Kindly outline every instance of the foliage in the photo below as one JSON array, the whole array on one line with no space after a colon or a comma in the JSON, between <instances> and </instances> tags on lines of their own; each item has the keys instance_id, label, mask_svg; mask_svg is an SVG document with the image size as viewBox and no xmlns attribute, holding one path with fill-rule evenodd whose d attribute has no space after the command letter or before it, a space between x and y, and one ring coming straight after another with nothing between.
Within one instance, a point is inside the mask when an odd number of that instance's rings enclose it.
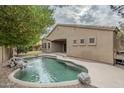
<instances>
[{"instance_id":1,"label":"foliage","mask_svg":"<svg viewBox=\"0 0 124 93\"><path fill-rule=\"evenodd\" d=\"M120 39L123 43L124 41L124 24L122 22L120 25L120 32L118 32L117 37L118 35L118 39Z\"/></svg>"},{"instance_id":2,"label":"foliage","mask_svg":"<svg viewBox=\"0 0 124 93\"><path fill-rule=\"evenodd\" d=\"M19 46L21 47L17 47L17 54L22 53L28 53L26 52L32 50L32 47L30 46L31 47L27 46L29 47L25 46Z\"/></svg>"},{"instance_id":3,"label":"foliage","mask_svg":"<svg viewBox=\"0 0 124 93\"><path fill-rule=\"evenodd\" d=\"M21 47L19 46L28 47L34 44L39 41L41 34L45 29L54 23L53 14L53 10L52 10L47 6L14 6L11 5L7 6L0 6L0 46Z\"/></svg>"},{"instance_id":4,"label":"foliage","mask_svg":"<svg viewBox=\"0 0 124 93\"><path fill-rule=\"evenodd\" d=\"M113 11L118 13L118 15L120 15L123 19L124 17L124 5L110 5L110 7Z\"/></svg>"},{"instance_id":5,"label":"foliage","mask_svg":"<svg viewBox=\"0 0 124 93\"><path fill-rule=\"evenodd\" d=\"M124 5L111 5L110 7L113 11L114 12L116 13L123 18L124 18ZM119 22L120 26L119 25L120 29L120 33L119 31L117 35L118 36L118 40L119 38L123 43L124 41L124 23L123 22Z\"/></svg>"}]
</instances>

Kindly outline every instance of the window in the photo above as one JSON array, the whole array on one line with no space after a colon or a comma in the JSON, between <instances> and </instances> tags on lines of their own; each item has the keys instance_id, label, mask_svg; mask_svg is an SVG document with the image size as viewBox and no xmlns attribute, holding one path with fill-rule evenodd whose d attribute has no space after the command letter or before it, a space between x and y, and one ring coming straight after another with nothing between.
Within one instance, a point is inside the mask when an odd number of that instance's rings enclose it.
<instances>
[{"instance_id":1,"label":"window","mask_svg":"<svg viewBox=\"0 0 124 93\"><path fill-rule=\"evenodd\" d=\"M76 44L78 42L75 40L73 40L73 43Z\"/></svg>"},{"instance_id":2,"label":"window","mask_svg":"<svg viewBox=\"0 0 124 93\"><path fill-rule=\"evenodd\" d=\"M80 39L80 43L83 44L84 44L84 39Z\"/></svg>"},{"instance_id":3,"label":"window","mask_svg":"<svg viewBox=\"0 0 124 93\"><path fill-rule=\"evenodd\" d=\"M85 39L81 38L80 41L80 45L85 45Z\"/></svg>"},{"instance_id":4,"label":"window","mask_svg":"<svg viewBox=\"0 0 124 93\"><path fill-rule=\"evenodd\" d=\"M43 43L42 48L48 48L49 50L50 46L50 43L46 44L48 43Z\"/></svg>"},{"instance_id":5,"label":"window","mask_svg":"<svg viewBox=\"0 0 124 93\"><path fill-rule=\"evenodd\" d=\"M95 38L89 38L89 43L95 43Z\"/></svg>"},{"instance_id":6,"label":"window","mask_svg":"<svg viewBox=\"0 0 124 93\"><path fill-rule=\"evenodd\" d=\"M89 45L96 45L96 38L94 37L90 37L89 40Z\"/></svg>"},{"instance_id":7,"label":"window","mask_svg":"<svg viewBox=\"0 0 124 93\"><path fill-rule=\"evenodd\" d=\"M48 43L48 50L50 47L50 43Z\"/></svg>"}]
</instances>

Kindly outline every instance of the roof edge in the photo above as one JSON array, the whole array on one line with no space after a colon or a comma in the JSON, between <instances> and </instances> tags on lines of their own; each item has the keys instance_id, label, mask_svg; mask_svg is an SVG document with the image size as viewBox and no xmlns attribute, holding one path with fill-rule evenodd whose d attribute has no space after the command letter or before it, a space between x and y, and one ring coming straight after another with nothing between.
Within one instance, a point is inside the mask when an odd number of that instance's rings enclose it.
<instances>
[{"instance_id":1,"label":"roof edge","mask_svg":"<svg viewBox=\"0 0 124 93\"><path fill-rule=\"evenodd\" d=\"M105 26L91 25L87 25L73 24L55 24L52 30L47 34L45 38L47 38L54 30L57 26L71 27L75 27L87 29L91 29L102 30L113 31L117 31L115 32L121 31L117 28L119 27L113 26Z\"/></svg>"}]
</instances>

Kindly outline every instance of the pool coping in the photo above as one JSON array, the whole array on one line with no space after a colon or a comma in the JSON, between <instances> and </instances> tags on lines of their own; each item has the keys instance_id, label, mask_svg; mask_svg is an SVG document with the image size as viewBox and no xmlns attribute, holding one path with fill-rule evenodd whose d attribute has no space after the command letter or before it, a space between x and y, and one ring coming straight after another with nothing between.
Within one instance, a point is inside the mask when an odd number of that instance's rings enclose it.
<instances>
[{"instance_id":1,"label":"pool coping","mask_svg":"<svg viewBox=\"0 0 124 93\"><path fill-rule=\"evenodd\" d=\"M17 83L24 86L29 87L42 87L43 88L50 87L48 88L53 87L61 87L73 85L76 85L80 83L77 79L75 80L67 81L52 83L37 83L24 81L17 79L14 77L15 73L19 71L21 69L18 69L14 71L10 74L9 74L8 78L15 83Z\"/></svg>"},{"instance_id":2,"label":"pool coping","mask_svg":"<svg viewBox=\"0 0 124 93\"><path fill-rule=\"evenodd\" d=\"M10 73L8 77L9 79L10 80L14 82L15 83L17 83L24 86L29 87L40 87L44 88L49 87L59 87L70 86L80 84L80 81L78 79L67 81L58 82L52 83L39 83L24 81L20 80L15 78L14 75L21 69L17 69L15 70L11 73ZM78 65L73 62L70 62L70 60L69 62L74 64L76 65ZM49 56L50 58L51 55L47 55L46 53L47 58ZM41 55L37 57L40 57L41 56L41 57L45 55ZM58 59L60 58L56 58L58 57L56 56L55 55L56 59ZM68 61L68 60L64 60L67 61ZM34 57L36 57L35 55ZM27 56L26 58L28 58ZM61 60L62 59L60 59L60 60ZM86 68L86 67L85 66L85 68Z\"/></svg>"}]
</instances>

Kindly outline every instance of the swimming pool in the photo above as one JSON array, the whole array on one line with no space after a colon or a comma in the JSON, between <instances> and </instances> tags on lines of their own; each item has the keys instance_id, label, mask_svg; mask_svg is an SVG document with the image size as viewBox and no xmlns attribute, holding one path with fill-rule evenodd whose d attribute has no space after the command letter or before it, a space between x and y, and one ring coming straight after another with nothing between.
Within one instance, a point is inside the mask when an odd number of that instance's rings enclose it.
<instances>
[{"instance_id":1,"label":"swimming pool","mask_svg":"<svg viewBox=\"0 0 124 93\"><path fill-rule=\"evenodd\" d=\"M82 72L88 72L86 68L79 66L68 61L66 61L54 58L44 57L33 57L31 58L26 58L25 60L29 61L28 62L27 66L23 70L19 70L19 71L15 73L14 77L17 79L24 81L30 82L41 83L52 83L57 82L70 81L75 80L77 79L77 75Z\"/></svg>"}]
</instances>

